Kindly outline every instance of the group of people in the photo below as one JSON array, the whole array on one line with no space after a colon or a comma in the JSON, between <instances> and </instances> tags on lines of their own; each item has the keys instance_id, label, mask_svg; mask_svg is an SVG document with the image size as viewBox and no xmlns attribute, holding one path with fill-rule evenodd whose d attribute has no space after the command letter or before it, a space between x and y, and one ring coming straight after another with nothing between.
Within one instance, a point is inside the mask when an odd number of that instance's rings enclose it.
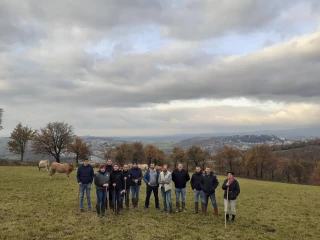
<instances>
[{"instance_id":1,"label":"group of people","mask_svg":"<svg viewBox=\"0 0 320 240\"><path fill-rule=\"evenodd\" d=\"M194 195L194 201L195 213L199 213L199 198L201 202L202 214L206 214L209 201L209 197L214 208L214 215L218 216L218 208L215 195L215 191L219 184L217 177L208 166L202 172L200 167L196 167L196 171L192 176L190 181L189 173L183 168L183 164L179 163L176 169L171 172L168 170L168 166L164 164L161 172L155 168L155 164L151 163L149 167L143 175L136 162L133 162L131 169L126 163L121 171L118 164L112 164L112 160L108 159L106 165L100 165L98 172L95 175L93 169L86 158L83 164L78 169L77 176L77 180L79 184L80 202L80 211L84 212L84 203L83 205L84 192L86 192L88 208L91 211L91 203L90 192L92 183L95 182L97 199L96 209L98 217L104 217L108 207L113 210L115 214L119 215L122 208L129 209L129 197L131 192L132 208L138 208L141 183L143 179L147 187L146 190L146 197L144 205L145 210L149 208L150 198L153 192L155 203L155 208L160 211L159 196L159 191L161 192L163 203L163 211L173 215L173 210L171 192L173 188L172 183L174 183L174 188L176 200L176 213L181 212L186 212L186 188L189 181ZM231 222L235 222L236 208L236 199L240 192L240 187L238 182L234 177L234 172L227 172L228 176L221 187L224 191L224 209L226 216L226 220L229 221L230 209L232 217Z\"/></svg>"}]
</instances>

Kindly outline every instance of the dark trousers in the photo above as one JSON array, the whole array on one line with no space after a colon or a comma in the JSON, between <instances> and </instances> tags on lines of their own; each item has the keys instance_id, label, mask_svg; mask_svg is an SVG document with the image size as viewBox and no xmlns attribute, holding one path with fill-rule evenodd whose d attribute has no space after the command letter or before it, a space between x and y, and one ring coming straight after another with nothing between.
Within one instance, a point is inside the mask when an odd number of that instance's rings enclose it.
<instances>
[{"instance_id":1,"label":"dark trousers","mask_svg":"<svg viewBox=\"0 0 320 240\"><path fill-rule=\"evenodd\" d=\"M154 195L156 208L159 208L159 202L158 191L158 187L156 186L150 186L148 185L147 187L146 194L145 207L148 208L149 206L149 204L152 191Z\"/></svg>"},{"instance_id":2,"label":"dark trousers","mask_svg":"<svg viewBox=\"0 0 320 240\"><path fill-rule=\"evenodd\" d=\"M118 189L114 190L113 188L112 193L112 198L113 196L112 201L112 206L118 206L118 209L121 205L121 191L123 190L116 190ZM117 205L114 204L117 202Z\"/></svg>"}]
</instances>

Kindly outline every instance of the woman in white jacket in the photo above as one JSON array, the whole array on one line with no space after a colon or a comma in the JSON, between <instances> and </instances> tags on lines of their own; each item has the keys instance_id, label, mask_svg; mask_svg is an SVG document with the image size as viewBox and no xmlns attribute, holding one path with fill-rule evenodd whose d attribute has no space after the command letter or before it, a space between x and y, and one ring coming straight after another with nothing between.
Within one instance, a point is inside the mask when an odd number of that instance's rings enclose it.
<instances>
[{"instance_id":1,"label":"woman in white jacket","mask_svg":"<svg viewBox=\"0 0 320 240\"><path fill-rule=\"evenodd\" d=\"M159 176L159 180L158 181L160 190L162 194L162 196L164 207L164 212L167 212L167 202L168 200L169 210L169 214L171 214L173 213L172 208L172 200L171 196L172 184L172 175L170 171L167 170L168 166L165 164L164 163L162 170L162 171Z\"/></svg>"}]
</instances>

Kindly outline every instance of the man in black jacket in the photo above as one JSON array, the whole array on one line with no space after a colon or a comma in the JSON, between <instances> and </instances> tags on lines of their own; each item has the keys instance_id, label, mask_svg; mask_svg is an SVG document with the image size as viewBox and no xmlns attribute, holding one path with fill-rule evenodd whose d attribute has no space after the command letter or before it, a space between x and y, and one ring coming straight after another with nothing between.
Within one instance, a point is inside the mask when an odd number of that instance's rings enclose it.
<instances>
[{"instance_id":1,"label":"man in black jacket","mask_svg":"<svg viewBox=\"0 0 320 240\"><path fill-rule=\"evenodd\" d=\"M122 172L119 169L118 163L113 165L113 170L110 175L110 184L111 186L110 191L114 192L112 194L113 197L112 206L114 209L114 213L119 215L120 213L121 199L121 195L125 192L124 185L124 180Z\"/></svg>"},{"instance_id":2,"label":"man in black jacket","mask_svg":"<svg viewBox=\"0 0 320 240\"><path fill-rule=\"evenodd\" d=\"M131 184L130 183L131 187L132 200L132 204L133 208L138 208L139 196L140 194L141 180L143 176L140 167L139 169L136 161L134 161L132 167L129 172L130 172Z\"/></svg>"},{"instance_id":3,"label":"man in black jacket","mask_svg":"<svg viewBox=\"0 0 320 240\"><path fill-rule=\"evenodd\" d=\"M209 167L206 167L205 172L201 181L202 195L202 211L204 215L206 214L209 198L211 199L212 204L214 208L214 216L215 214L218 218L218 209L215 196L215 190L217 187L219 183L217 179L215 174L213 173Z\"/></svg>"},{"instance_id":4,"label":"man in black jacket","mask_svg":"<svg viewBox=\"0 0 320 240\"><path fill-rule=\"evenodd\" d=\"M129 210L129 200L130 190L131 180L129 171L128 164L125 164L124 163L122 172L124 180L124 189L126 190L124 198L125 200L125 205L127 210ZM123 197L121 200L121 208L123 208Z\"/></svg>"},{"instance_id":5,"label":"man in black jacket","mask_svg":"<svg viewBox=\"0 0 320 240\"><path fill-rule=\"evenodd\" d=\"M182 202L182 208L183 212L186 212L185 204L186 194L186 184L190 179L189 173L184 169L183 170L183 165L184 164L180 163L178 164L178 168L173 171L172 176L172 181L174 182L175 186L176 204L176 208L177 208L176 212L180 212L180 196L181 194Z\"/></svg>"},{"instance_id":6,"label":"man in black jacket","mask_svg":"<svg viewBox=\"0 0 320 240\"><path fill-rule=\"evenodd\" d=\"M83 212L84 210L83 202L84 194L85 189L86 191L86 192L88 208L89 212L91 209L91 201L90 194L91 186L94 176L94 171L91 165L89 164L88 159L84 159L83 165L82 165L78 168L77 175L77 180L80 187L80 211Z\"/></svg>"},{"instance_id":7,"label":"man in black jacket","mask_svg":"<svg viewBox=\"0 0 320 240\"><path fill-rule=\"evenodd\" d=\"M201 168L198 165L196 168L196 172L192 175L190 183L191 183L191 187L194 193L195 212L196 215L198 213L199 203L200 194L202 189L201 190L201 185L200 185L202 178Z\"/></svg>"},{"instance_id":8,"label":"man in black jacket","mask_svg":"<svg viewBox=\"0 0 320 240\"><path fill-rule=\"evenodd\" d=\"M229 205L231 208L232 218L231 222L233 222L235 221L236 209L236 201L237 197L240 193L240 187L238 182L234 177L234 172L227 172L228 176L228 177L224 182L222 186L222 188L224 191L224 203L226 218L228 222L229 220ZM228 196L227 194L228 191Z\"/></svg>"},{"instance_id":9,"label":"man in black jacket","mask_svg":"<svg viewBox=\"0 0 320 240\"><path fill-rule=\"evenodd\" d=\"M109 158L109 160L108 158L105 166L105 172L107 172L111 174L111 173L113 170L112 159ZM108 188L109 194L109 208L112 209L112 191L109 189L111 189L110 185ZM108 204L107 205L108 207Z\"/></svg>"}]
</instances>

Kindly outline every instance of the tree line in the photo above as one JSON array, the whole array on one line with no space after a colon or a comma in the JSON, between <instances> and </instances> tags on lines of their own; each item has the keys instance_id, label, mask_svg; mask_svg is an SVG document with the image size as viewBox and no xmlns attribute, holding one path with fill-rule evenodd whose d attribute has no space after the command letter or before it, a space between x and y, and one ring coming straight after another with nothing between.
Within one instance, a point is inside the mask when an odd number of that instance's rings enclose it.
<instances>
[{"instance_id":1,"label":"tree line","mask_svg":"<svg viewBox=\"0 0 320 240\"><path fill-rule=\"evenodd\" d=\"M285 145L277 146L257 145L246 151L241 151L228 145L217 151L214 155L198 146L193 146L185 150L178 147L174 147L171 154L166 154L151 143L144 146L141 142L125 143L112 148L105 149L105 158L111 158L121 165L135 161L141 164L149 164L153 162L158 165L166 163L175 168L178 162L184 163L187 170L193 170L195 166L200 166L204 169L205 166L210 165L217 174L224 174L228 171L234 171L237 176L265 180L279 181L291 183L308 184L320 185L320 163L319 159L320 149L320 140L313 140ZM73 126L63 122L48 123L45 127L33 131L29 126L24 126L20 123L16 126L10 136L10 140L8 143L9 151L16 154L20 154L22 162L29 140L33 153L38 154L51 155L58 162L60 162L61 154L75 154L76 164L81 159L88 157L92 154L90 149L86 143L79 137L74 134Z\"/></svg>"}]
</instances>

